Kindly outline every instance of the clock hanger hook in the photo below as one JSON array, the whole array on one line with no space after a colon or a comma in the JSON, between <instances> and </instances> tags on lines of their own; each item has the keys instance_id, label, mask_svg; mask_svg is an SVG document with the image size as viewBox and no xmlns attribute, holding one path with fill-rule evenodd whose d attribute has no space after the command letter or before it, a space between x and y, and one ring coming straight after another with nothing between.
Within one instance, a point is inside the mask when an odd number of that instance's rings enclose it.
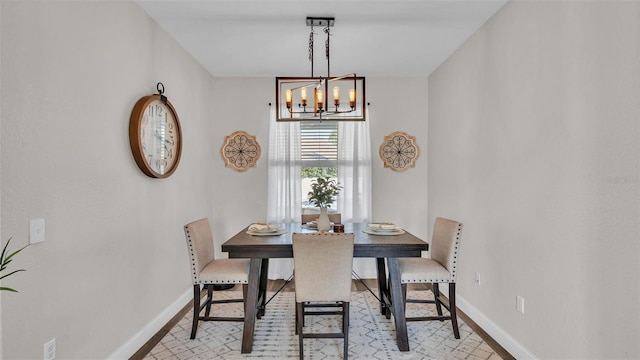
<instances>
[{"instance_id":1,"label":"clock hanger hook","mask_svg":"<svg viewBox=\"0 0 640 360\"><path fill-rule=\"evenodd\" d=\"M164 85L160 82L158 82L156 88L160 97L161 101L165 104L167 103L167 96L166 98L163 94L165 91Z\"/></svg>"}]
</instances>

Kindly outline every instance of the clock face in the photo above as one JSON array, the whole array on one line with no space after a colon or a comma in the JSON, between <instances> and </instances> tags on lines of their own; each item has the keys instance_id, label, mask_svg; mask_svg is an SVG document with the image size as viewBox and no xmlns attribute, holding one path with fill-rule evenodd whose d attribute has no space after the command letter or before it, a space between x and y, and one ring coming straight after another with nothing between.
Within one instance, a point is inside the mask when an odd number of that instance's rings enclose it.
<instances>
[{"instance_id":1,"label":"clock face","mask_svg":"<svg viewBox=\"0 0 640 360\"><path fill-rule=\"evenodd\" d=\"M157 94L141 98L133 109L130 126L130 139L133 154L137 164L144 173L151 177L161 178L170 176L176 168L180 159L181 151L181 131L177 114L169 102L163 103Z\"/></svg>"},{"instance_id":2,"label":"clock face","mask_svg":"<svg viewBox=\"0 0 640 360\"><path fill-rule=\"evenodd\" d=\"M180 140L177 135L178 127L176 119L168 107L159 100L154 100L146 108L141 121L140 131L140 135L142 150L146 163L156 172L163 175L174 166L177 160L177 150Z\"/></svg>"}]
</instances>

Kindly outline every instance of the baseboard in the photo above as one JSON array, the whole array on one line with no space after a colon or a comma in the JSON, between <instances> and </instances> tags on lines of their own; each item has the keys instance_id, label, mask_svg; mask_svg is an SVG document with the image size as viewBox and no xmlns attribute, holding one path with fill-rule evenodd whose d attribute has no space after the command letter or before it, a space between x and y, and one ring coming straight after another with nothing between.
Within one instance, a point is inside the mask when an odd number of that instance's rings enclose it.
<instances>
[{"instance_id":1,"label":"baseboard","mask_svg":"<svg viewBox=\"0 0 640 360\"><path fill-rule=\"evenodd\" d=\"M183 309L185 305L191 301L193 297L193 288L189 287L186 291L148 324L124 344L108 357L108 359L120 360L120 359L124 360L128 359L133 355L179 312Z\"/></svg>"},{"instance_id":2,"label":"baseboard","mask_svg":"<svg viewBox=\"0 0 640 360\"><path fill-rule=\"evenodd\" d=\"M462 297L456 293L456 306L470 318L498 343L513 356L517 359L537 359L534 355L497 325L488 318L481 312ZM448 289L444 286L445 289L441 289L445 294Z\"/></svg>"}]
</instances>

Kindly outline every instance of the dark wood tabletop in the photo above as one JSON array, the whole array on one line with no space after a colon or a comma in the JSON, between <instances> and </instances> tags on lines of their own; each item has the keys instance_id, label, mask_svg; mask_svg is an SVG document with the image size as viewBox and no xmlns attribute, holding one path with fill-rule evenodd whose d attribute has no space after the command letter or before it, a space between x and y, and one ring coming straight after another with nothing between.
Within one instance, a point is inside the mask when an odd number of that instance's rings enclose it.
<instances>
[{"instance_id":1,"label":"dark wood tabletop","mask_svg":"<svg viewBox=\"0 0 640 360\"><path fill-rule=\"evenodd\" d=\"M396 340L400 351L409 351L409 347L404 306L401 301L393 301L393 299L402 299L398 258L403 257L418 257L429 248L427 243L407 231L398 235L374 234L364 232L368 224L360 223L345 223L344 228L344 233L354 233L354 257L365 257L376 258L377 266L379 298L381 299L381 313L389 318L393 314L396 327ZM251 258L242 343L242 353L250 353L252 349L255 325L255 320L263 315L265 310L266 288L269 258L293 258L292 241L292 233L312 233L318 231L300 223L282 224L283 232L266 236L247 234L248 226L222 244L222 251L227 252L230 258ZM387 283L387 270L390 278Z\"/></svg>"},{"instance_id":2,"label":"dark wood tabletop","mask_svg":"<svg viewBox=\"0 0 640 360\"><path fill-rule=\"evenodd\" d=\"M288 231L281 235L259 236L247 234L248 227L239 232L226 242L222 244L222 252L229 252L229 257L238 258L293 258L291 241L293 232L304 233L314 233L318 230L308 228L300 223L292 223L290 224L279 224ZM420 256L422 251L428 250L428 244L405 230L405 233L398 235L373 235L363 232L367 224L363 223L344 223L346 233L354 232L354 257L365 257L376 258L381 256L386 257L411 257Z\"/></svg>"}]
</instances>

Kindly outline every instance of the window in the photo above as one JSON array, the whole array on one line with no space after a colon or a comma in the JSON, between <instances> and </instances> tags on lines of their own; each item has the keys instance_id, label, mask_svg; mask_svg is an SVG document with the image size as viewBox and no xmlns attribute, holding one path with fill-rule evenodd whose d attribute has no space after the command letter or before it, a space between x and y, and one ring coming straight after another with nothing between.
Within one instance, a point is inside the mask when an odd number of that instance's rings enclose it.
<instances>
[{"instance_id":1,"label":"window","mask_svg":"<svg viewBox=\"0 0 640 360\"><path fill-rule=\"evenodd\" d=\"M355 222L368 222L371 218L371 148L368 121L311 122L307 121L275 122L275 111L271 111L270 123L269 150L268 163L268 191L267 222L298 222L302 213L317 212L319 210L309 205L307 197L312 179L323 175L336 180L341 188L337 201L331 207L331 211L340 212L344 221Z\"/></svg>"},{"instance_id":2,"label":"window","mask_svg":"<svg viewBox=\"0 0 640 360\"><path fill-rule=\"evenodd\" d=\"M307 201L307 193L311 190L310 186L313 180L318 177L329 177L335 179L337 178L338 144L338 123L331 121L316 122L314 121L304 121L300 123L301 159L302 184L301 189L302 209L303 213L307 213L316 212L316 208ZM331 207L334 211L336 207L335 201Z\"/></svg>"}]
</instances>

